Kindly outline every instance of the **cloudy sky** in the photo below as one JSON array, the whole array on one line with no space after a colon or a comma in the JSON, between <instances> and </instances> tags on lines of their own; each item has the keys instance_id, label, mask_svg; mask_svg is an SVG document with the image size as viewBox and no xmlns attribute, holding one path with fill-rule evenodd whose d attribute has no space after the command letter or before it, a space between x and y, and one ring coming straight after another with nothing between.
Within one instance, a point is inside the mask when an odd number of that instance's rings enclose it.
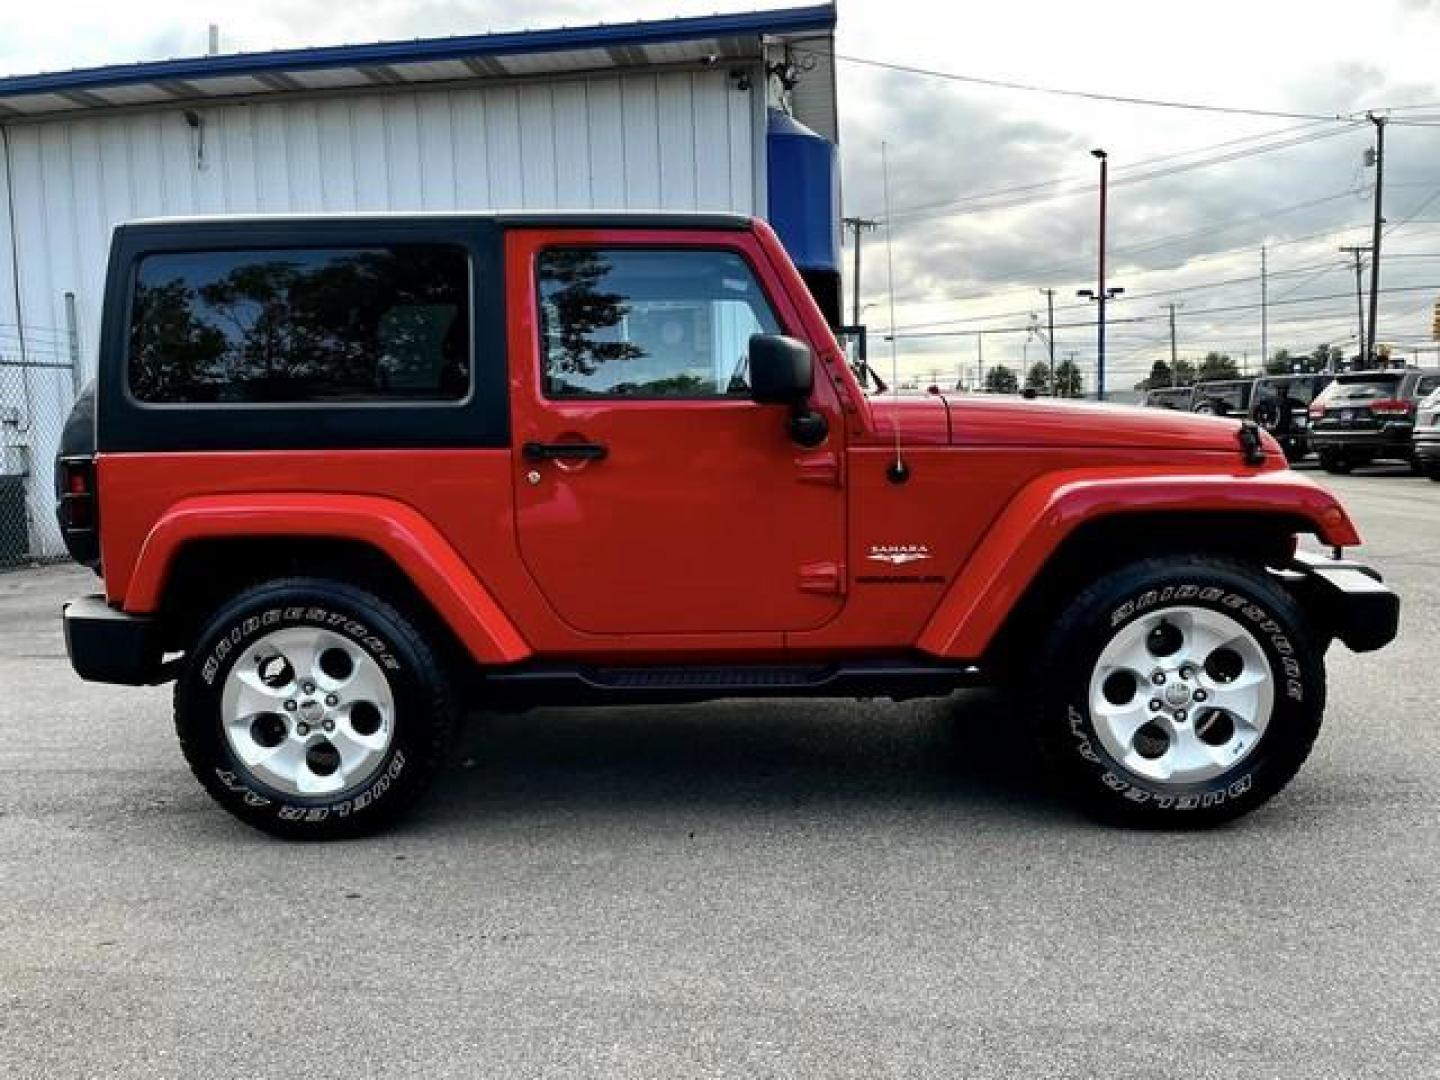
<instances>
[{"instance_id":1,"label":"cloudy sky","mask_svg":"<svg viewBox=\"0 0 1440 1080\"><path fill-rule=\"evenodd\" d=\"M1361 160L1374 135L1369 123L1314 119L1391 108L1387 153L1381 342L1425 348L1440 275L1440 0L1215 0L1202 6L1159 0L990 4L904 0L841 0L837 51L843 56L966 76L1082 91L1290 114L1261 116L1133 105L983 86L845 61L839 65L846 212L884 218L879 149L888 144L895 307L901 364L914 373L974 368L977 330L985 330L985 363L1038 360L1045 346L1014 329L1045 313L1040 288L1056 289L1058 348L1093 366L1094 335L1092 310L1074 295L1094 282L1096 146L1107 148L1111 162L1111 274L1127 296L1110 307L1112 385L1130 385L1170 350L1165 304L1176 301L1179 352L1195 358L1214 348L1259 363L1260 248L1269 249L1270 348L1310 349L1324 340L1355 348L1354 274L1338 246L1367 242L1374 172ZM225 52L701 13L752 6L709 0L626 0L624 4L567 0L252 0L243 5L192 0L57 0L42 6L7 2L0 10L0 74L195 54L202 51L208 22L220 23ZM865 321L883 328L889 321L883 230L866 240Z\"/></svg>"}]
</instances>

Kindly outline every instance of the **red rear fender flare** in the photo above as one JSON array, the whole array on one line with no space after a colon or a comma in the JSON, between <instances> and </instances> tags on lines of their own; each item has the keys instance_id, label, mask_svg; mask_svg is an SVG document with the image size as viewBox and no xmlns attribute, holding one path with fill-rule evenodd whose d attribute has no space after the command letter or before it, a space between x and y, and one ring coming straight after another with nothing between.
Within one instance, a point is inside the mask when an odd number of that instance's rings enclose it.
<instances>
[{"instance_id":1,"label":"red rear fender flare","mask_svg":"<svg viewBox=\"0 0 1440 1080\"><path fill-rule=\"evenodd\" d=\"M390 558L446 622L478 663L514 663L531 655L529 646L476 575L434 525L413 508L391 499L371 496L298 493L267 493L198 497L181 500L167 510L147 534L124 598L123 609L137 614L158 610L168 576L182 547L197 540L293 537L340 539L367 544Z\"/></svg>"}]
</instances>

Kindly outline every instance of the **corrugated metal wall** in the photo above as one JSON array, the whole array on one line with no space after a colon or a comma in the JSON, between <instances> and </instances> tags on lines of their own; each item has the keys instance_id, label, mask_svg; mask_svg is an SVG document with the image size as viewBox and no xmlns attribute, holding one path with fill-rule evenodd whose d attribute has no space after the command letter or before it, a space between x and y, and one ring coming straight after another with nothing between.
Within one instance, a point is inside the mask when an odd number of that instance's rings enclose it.
<instances>
[{"instance_id":1,"label":"corrugated metal wall","mask_svg":"<svg viewBox=\"0 0 1440 1080\"><path fill-rule=\"evenodd\" d=\"M527 208L632 208L757 210L753 155L757 152L751 99L718 70L616 76L432 92L399 91L327 99L204 108L200 132L188 125L181 109L13 126L10 136L23 320L15 315L8 287L0 297L0 322L63 327L63 293L77 292L84 353L93 347L110 227L122 219L160 215L281 211ZM0 268L0 286L8 285L9 267Z\"/></svg>"},{"instance_id":2,"label":"corrugated metal wall","mask_svg":"<svg viewBox=\"0 0 1440 1080\"><path fill-rule=\"evenodd\" d=\"M7 214L0 210L0 345L14 347L17 323L34 328L37 342L64 329L64 293L76 292L85 378L92 372L110 229L116 221L147 216L245 212L524 208L700 209L763 212L763 174L758 169L764 135L752 93L738 90L724 69L597 76L445 90L408 90L198 108L199 130L186 121L183 103L167 109L9 126L9 189L14 206L20 311L15 308ZM35 435L29 454L46 471L55 446ZM49 504L47 485L35 482L31 495L37 515ZM37 413L60 407L36 401ZM57 432L63 415L43 425Z\"/></svg>"}]
</instances>

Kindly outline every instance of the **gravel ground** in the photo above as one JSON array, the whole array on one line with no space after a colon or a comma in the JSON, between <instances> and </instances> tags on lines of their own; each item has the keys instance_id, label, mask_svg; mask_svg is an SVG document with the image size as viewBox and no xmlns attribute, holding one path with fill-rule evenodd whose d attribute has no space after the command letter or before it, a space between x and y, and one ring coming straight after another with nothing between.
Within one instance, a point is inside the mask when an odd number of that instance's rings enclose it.
<instances>
[{"instance_id":1,"label":"gravel ground","mask_svg":"<svg viewBox=\"0 0 1440 1080\"><path fill-rule=\"evenodd\" d=\"M1332 652L1328 725L1309 764L1286 794L1238 825L1203 835L1138 834L1100 828L1076 817L1032 777L1006 702L983 693L912 705L809 702L475 716L436 793L403 828L373 840L321 846L280 843L240 826L208 802L183 765L170 728L168 691L82 685L64 661L57 616L60 599L94 588L89 573L67 566L0 575L0 1077L456 1076L944 1076L1411 1077L1440 1075L1440 788L1434 659L1440 652L1440 486L1392 470L1334 479L1370 541L1365 551L1404 595L1402 640L1378 656Z\"/></svg>"}]
</instances>

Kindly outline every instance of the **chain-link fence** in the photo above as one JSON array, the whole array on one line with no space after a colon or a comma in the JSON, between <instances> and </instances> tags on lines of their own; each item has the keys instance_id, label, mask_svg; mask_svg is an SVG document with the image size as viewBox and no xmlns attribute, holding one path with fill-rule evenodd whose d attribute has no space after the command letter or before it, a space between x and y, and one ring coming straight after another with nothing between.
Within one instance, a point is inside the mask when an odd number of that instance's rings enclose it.
<instances>
[{"instance_id":1,"label":"chain-link fence","mask_svg":"<svg viewBox=\"0 0 1440 1080\"><path fill-rule=\"evenodd\" d=\"M0 569L65 558L65 551L54 515L53 463L63 427L78 389L79 357L74 333L63 328L0 324Z\"/></svg>"}]
</instances>

